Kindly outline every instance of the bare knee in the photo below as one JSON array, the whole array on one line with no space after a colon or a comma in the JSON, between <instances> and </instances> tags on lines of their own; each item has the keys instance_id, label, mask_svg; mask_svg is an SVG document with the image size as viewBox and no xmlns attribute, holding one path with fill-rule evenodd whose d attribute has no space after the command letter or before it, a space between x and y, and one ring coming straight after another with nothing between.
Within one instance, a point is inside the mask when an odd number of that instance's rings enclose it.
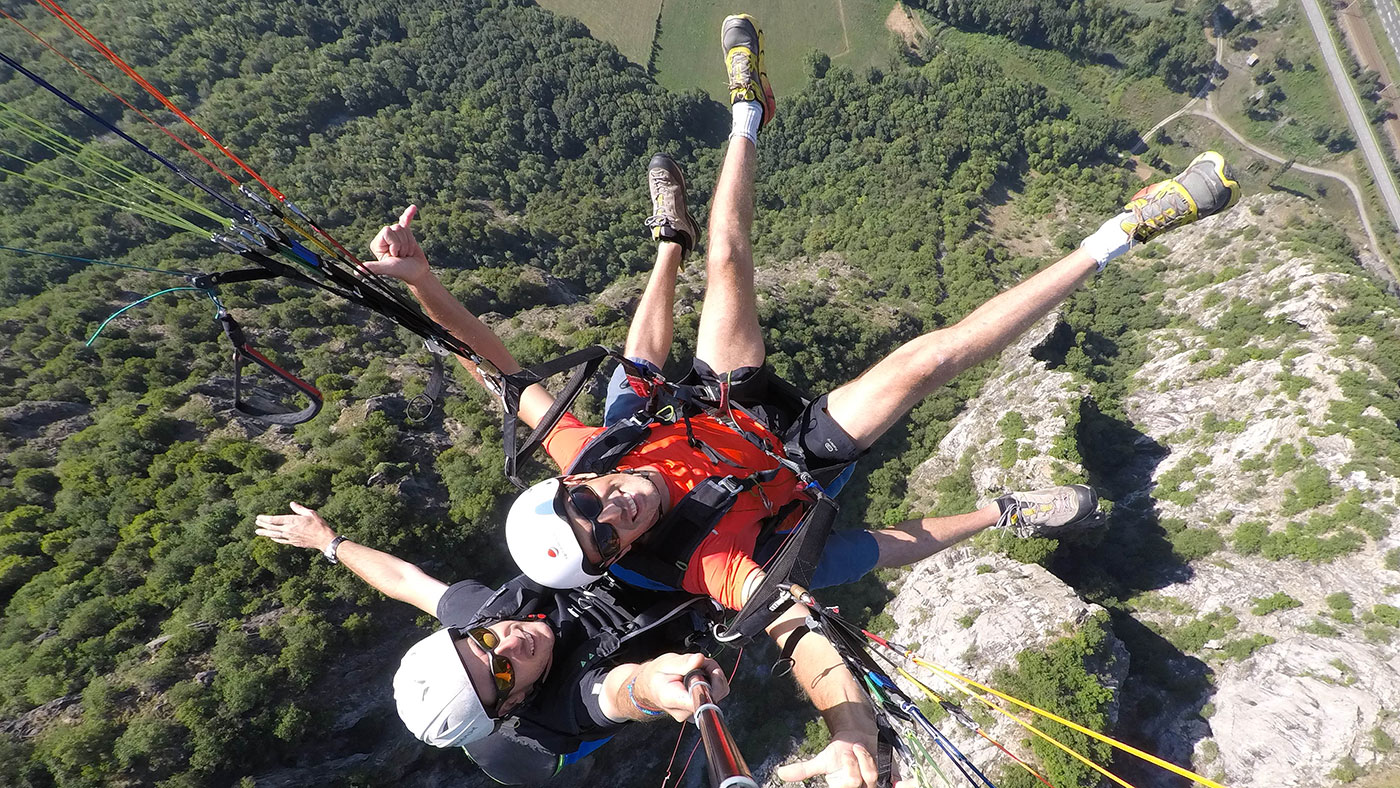
<instances>
[{"instance_id":1,"label":"bare knee","mask_svg":"<svg viewBox=\"0 0 1400 788\"><path fill-rule=\"evenodd\" d=\"M937 386L947 382L957 373L955 334L951 329L940 329L912 340L896 350L887 358L898 376L904 379L913 388L919 390L921 395L925 395Z\"/></svg>"}]
</instances>

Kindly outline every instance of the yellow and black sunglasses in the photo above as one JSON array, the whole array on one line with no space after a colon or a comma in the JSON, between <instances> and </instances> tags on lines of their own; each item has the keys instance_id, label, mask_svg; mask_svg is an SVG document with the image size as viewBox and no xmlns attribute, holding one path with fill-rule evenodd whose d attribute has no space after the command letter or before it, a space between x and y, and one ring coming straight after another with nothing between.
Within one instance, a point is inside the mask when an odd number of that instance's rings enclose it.
<instances>
[{"instance_id":1,"label":"yellow and black sunglasses","mask_svg":"<svg viewBox=\"0 0 1400 788\"><path fill-rule=\"evenodd\" d=\"M459 640L463 637L468 637L487 653L490 658L489 664L493 677L497 694L494 706L498 712L500 706L515 687L516 675L514 666L508 658L495 652L501 641L500 637L493 631L485 627L473 627L468 629L450 628L453 640Z\"/></svg>"}]
</instances>

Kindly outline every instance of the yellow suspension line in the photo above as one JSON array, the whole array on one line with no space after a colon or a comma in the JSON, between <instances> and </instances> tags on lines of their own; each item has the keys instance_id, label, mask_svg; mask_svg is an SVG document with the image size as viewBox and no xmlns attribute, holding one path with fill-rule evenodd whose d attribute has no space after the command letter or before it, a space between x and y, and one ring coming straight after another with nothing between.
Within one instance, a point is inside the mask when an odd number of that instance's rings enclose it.
<instances>
[{"instance_id":1,"label":"yellow suspension line","mask_svg":"<svg viewBox=\"0 0 1400 788\"><path fill-rule=\"evenodd\" d=\"M1125 788L1136 788L1129 783L1077 751L1041 730L992 703L966 686L962 686L949 679L944 678L951 685L1022 727L1096 771L1112 780Z\"/></svg>"},{"instance_id":2,"label":"yellow suspension line","mask_svg":"<svg viewBox=\"0 0 1400 788\"><path fill-rule=\"evenodd\" d=\"M1036 714L1059 723L1115 748L1138 757L1185 778L1193 780L1210 788L1226 788L1226 786L1097 732L1040 708L1006 694L923 659L907 649L903 655L920 666L942 673ZM1103 772L1125 786L1129 784L1107 773ZM1007 713L992 704L987 704L1005 714ZM1006 715L1016 719L1013 715Z\"/></svg>"},{"instance_id":3,"label":"yellow suspension line","mask_svg":"<svg viewBox=\"0 0 1400 788\"><path fill-rule=\"evenodd\" d=\"M1044 736L1055 744L1112 779L1129 788L1134 788L1098 766L1088 759L1011 715L1007 714L1013 720ZM933 700L947 702L944 698L902 667L894 666L898 673L910 681ZM1029 765L1013 756L1014 761L1033 776L1043 782L1049 782ZM979 728L976 732L984 738L996 745L1000 746ZM987 704L1001 713L1006 714L1003 710L991 704Z\"/></svg>"},{"instance_id":4,"label":"yellow suspension line","mask_svg":"<svg viewBox=\"0 0 1400 788\"><path fill-rule=\"evenodd\" d=\"M226 225L227 220L197 203L121 163L110 158L91 145L85 145L74 138L0 101L0 124L21 134L50 150L61 159L65 159L77 167L125 192L132 192L136 198L157 205L133 190L135 184L167 201ZM11 153L12 157L33 165L37 164ZM28 125L18 122L7 116L14 116L26 121ZM103 170L114 172L116 177Z\"/></svg>"},{"instance_id":5,"label":"yellow suspension line","mask_svg":"<svg viewBox=\"0 0 1400 788\"><path fill-rule=\"evenodd\" d=\"M202 229L178 216L138 206L126 200L118 201L104 199L93 194L75 190L38 178L26 173L0 166L0 171L51 190L67 193L78 197L126 211L190 232L204 236L209 232Z\"/></svg>"}]
</instances>

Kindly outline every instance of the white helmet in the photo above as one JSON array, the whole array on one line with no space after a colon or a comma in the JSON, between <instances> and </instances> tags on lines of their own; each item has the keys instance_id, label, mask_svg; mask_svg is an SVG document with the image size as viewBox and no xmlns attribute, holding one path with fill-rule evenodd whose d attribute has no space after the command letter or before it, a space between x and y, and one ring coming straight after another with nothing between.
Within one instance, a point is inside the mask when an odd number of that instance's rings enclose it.
<instances>
[{"instance_id":1,"label":"white helmet","mask_svg":"<svg viewBox=\"0 0 1400 788\"><path fill-rule=\"evenodd\" d=\"M508 549L521 571L534 582L549 588L564 589L582 587L600 578L603 573L593 571L563 510L563 502L559 495L562 490L562 480L553 478L534 485L522 493L513 504L506 518L506 537Z\"/></svg>"},{"instance_id":2,"label":"white helmet","mask_svg":"<svg viewBox=\"0 0 1400 788\"><path fill-rule=\"evenodd\" d=\"M466 745L484 738L494 731L495 722L484 707L464 667L449 630L443 629L416 643L404 656L393 680L395 702L401 719L416 737L428 744L442 748Z\"/></svg>"}]
</instances>

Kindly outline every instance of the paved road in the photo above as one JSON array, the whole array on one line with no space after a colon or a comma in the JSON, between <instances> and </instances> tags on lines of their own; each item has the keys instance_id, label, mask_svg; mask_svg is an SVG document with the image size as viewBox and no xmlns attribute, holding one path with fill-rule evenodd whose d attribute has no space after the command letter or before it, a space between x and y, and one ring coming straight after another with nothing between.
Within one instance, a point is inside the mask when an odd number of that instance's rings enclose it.
<instances>
[{"instance_id":1,"label":"paved road","mask_svg":"<svg viewBox=\"0 0 1400 788\"><path fill-rule=\"evenodd\" d=\"M1374 131L1361 107L1360 101L1341 59L1317 0L1301 0L1304 9L1316 38L1353 132L1384 203L1394 225L1400 228L1400 192L1375 136Z\"/></svg>"},{"instance_id":2,"label":"paved road","mask_svg":"<svg viewBox=\"0 0 1400 788\"><path fill-rule=\"evenodd\" d=\"M1390 42L1393 49L1400 55L1400 0L1376 0L1375 5L1384 31Z\"/></svg>"}]
</instances>

